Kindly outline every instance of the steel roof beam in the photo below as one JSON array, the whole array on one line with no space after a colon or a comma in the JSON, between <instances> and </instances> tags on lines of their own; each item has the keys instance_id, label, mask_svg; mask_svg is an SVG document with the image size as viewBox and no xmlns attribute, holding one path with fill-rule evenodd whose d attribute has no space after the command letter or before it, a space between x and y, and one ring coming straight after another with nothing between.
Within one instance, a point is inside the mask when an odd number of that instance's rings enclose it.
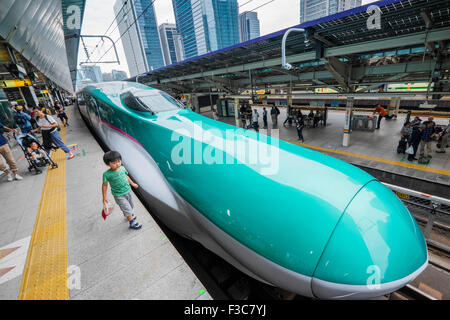
<instances>
[{"instance_id":1,"label":"steel roof beam","mask_svg":"<svg viewBox=\"0 0 450 320\"><path fill-rule=\"evenodd\" d=\"M435 30L430 30L427 37L427 32L422 32L411 35L394 37L383 39L329 48L325 48L324 56L325 58L341 56L352 54L377 51L376 52L391 48L398 48L400 43L404 47L413 46L425 43L425 38L429 41L444 41L450 39L450 28L442 28ZM268 68L281 65L281 57L277 57L271 59L222 68L186 75L184 76L161 79L161 83L184 80L230 73L245 72L249 70L256 69ZM287 56L286 58L288 63L297 63L301 62L314 61L316 57L315 52L308 52ZM163 72L159 76L162 78ZM156 81L150 83L156 83Z\"/></svg>"}]
</instances>

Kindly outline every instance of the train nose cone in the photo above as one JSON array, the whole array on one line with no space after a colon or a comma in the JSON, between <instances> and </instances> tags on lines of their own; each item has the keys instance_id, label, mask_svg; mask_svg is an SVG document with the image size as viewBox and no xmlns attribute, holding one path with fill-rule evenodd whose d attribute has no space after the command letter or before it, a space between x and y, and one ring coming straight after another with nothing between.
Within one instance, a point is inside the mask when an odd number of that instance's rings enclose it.
<instances>
[{"instance_id":1,"label":"train nose cone","mask_svg":"<svg viewBox=\"0 0 450 320\"><path fill-rule=\"evenodd\" d=\"M332 235L317 265L312 281L312 290L314 295L319 298L330 299L366 299L379 296L394 291L410 282L424 270L428 262L428 257L426 243L422 232L411 214L393 192L378 181L372 181L360 190L347 207Z\"/></svg>"}]
</instances>

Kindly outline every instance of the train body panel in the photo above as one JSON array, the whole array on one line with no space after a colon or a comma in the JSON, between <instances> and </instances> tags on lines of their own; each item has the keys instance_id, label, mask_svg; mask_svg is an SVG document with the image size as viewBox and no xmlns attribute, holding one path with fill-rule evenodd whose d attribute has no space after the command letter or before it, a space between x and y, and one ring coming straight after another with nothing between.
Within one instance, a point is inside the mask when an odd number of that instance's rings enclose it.
<instances>
[{"instance_id":1,"label":"train body panel","mask_svg":"<svg viewBox=\"0 0 450 320\"><path fill-rule=\"evenodd\" d=\"M348 226L345 222L351 214L345 211L356 195L368 185L377 183L373 177L361 170L338 159L270 137L215 121L185 109L177 109L155 113L134 111L122 102L125 94L146 90L153 95L159 95L160 91L137 84L119 82L84 88L86 104L81 111L108 146L121 152L127 169L141 186L150 202L159 204L161 220L180 234L198 241L243 271L260 280L305 295L314 296L313 276L322 281L326 288L328 283L354 284L341 277L335 277L324 259L330 250L335 254L333 234ZM397 276L403 278L416 271L417 261L427 262L426 246L421 245L415 262L401 272L392 273L384 267L380 282L391 282ZM343 262L344 270L351 261L367 254L370 249L359 246L351 254L351 259ZM400 220L404 224L405 234L418 237L416 227ZM404 205L396 198L390 198L385 209ZM260 158L253 162L248 157L256 151ZM361 232L359 226L348 229L353 233ZM388 254L391 248L386 248L378 254ZM368 202L367 212L376 207ZM423 237L411 244L414 249ZM365 265L357 264L359 274ZM363 279L358 278L353 281L359 285ZM321 285L316 283L316 291L320 292ZM387 233L380 236L393 236ZM391 261L398 264L399 259ZM274 274L275 268L280 274Z\"/></svg>"}]
</instances>

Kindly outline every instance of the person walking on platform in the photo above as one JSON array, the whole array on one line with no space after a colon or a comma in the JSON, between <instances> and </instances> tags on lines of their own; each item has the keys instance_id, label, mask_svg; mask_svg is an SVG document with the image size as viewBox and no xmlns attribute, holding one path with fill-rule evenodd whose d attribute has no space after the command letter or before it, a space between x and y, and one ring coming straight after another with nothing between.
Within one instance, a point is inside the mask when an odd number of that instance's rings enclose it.
<instances>
[{"instance_id":1,"label":"person walking on platform","mask_svg":"<svg viewBox=\"0 0 450 320\"><path fill-rule=\"evenodd\" d=\"M298 116L296 127L299 139L297 140L301 140L302 143L304 143L304 138L302 132L302 131L304 127L304 123L303 116L299 115L299 118Z\"/></svg>"},{"instance_id":2,"label":"person walking on platform","mask_svg":"<svg viewBox=\"0 0 450 320\"><path fill-rule=\"evenodd\" d=\"M65 126L69 126L68 121L68 119L67 114L66 114L64 105L62 105L58 102L56 102L55 107L57 114L58 117L63 124Z\"/></svg>"},{"instance_id":3,"label":"person walking on platform","mask_svg":"<svg viewBox=\"0 0 450 320\"><path fill-rule=\"evenodd\" d=\"M133 198L131 194L131 186L138 189L139 185L132 181L128 174L127 170L122 165L122 161L121 154L116 151L110 151L104 154L103 159L104 163L109 166L109 170L105 171L103 175L102 192L104 206L107 206L108 202L107 197L107 192L108 182L111 186L111 192L116 202L129 222L129 227L133 229L139 229L143 226L136 219L136 217L133 213L134 205Z\"/></svg>"},{"instance_id":4,"label":"person walking on platform","mask_svg":"<svg viewBox=\"0 0 450 320\"><path fill-rule=\"evenodd\" d=\"M372 115L378 114L377 126L376 129L379 129L380 127L381 120L383 117L387 119L391 119L398 116L394 115L389 116L386 110L379 104L378 104L374 111Z\"/></svg>"},{"instance_id":5,"label":"person walking on platform","mask_svg":"<svg viewBox=\"0 0 450 320\"><path fill-rule=\"evenodd\" d=\"M6 126L2 123L0 123L0 154L4 157L6 161L9 166L9 171L0 157L0 170L7 174L7 180L10 182L14 180L24 180L18 173L18 168L13 156L12 152L6 140L3 135L3 130L17 132L17 129L12 129Z\"/></svg>"},{"instance_id":6,"label":"person walking on platform","mask_svg":"<svg viewBox=\"0 0 450 320\"><path fill-rule=\"evenodd\" d=\"M31 132L35 132L41 130L43 138L43 142L44 150L50 155L51 146L53 142L57 147L62 149L68 156L67 161L75 157L75 156L67 147L62 140L60 135L58 131L58 124L52 116L43 113L38 107L34 109L37 115L37 120L38 128L31 131Z\"/></svg>"},{"instance_id":7,"label":"person walking on platform","mask_svg":"<svg viewBox=\"0 0 450 320\"><path fill-rule=\"evenodd\" d=\"M265 107L263 107L263 114L264 128L267 128L268 127L267 116L267 111Z\"/></svg>"},{"instance_id":8,"label":"person walking on platform","mask_svg":"<svg viewBox=\"0 0 450 320\"><path fill-rule=\"evenodd\" d=\"M426 124L425 128L424 128L421 136L421 140L419 146L419 156L421 157L432 158L431 154L432 152L431 143L435 135L434 131L433 122L429 120Z\"/></svg>"},{"instance_id":9,"label":"person walking on platform","mask_svg":"<svg viewBox=\"0 0 450 320\"><path fill-rule=\"evenodd\" d=\"M27 114L27 113L23 111L23 106L19 105L15 108L16 112L14 114L14 120L21 130L22 134L26 134L32 130L33 130L33 128L31 124L31 116Z\"/></svg>"}]
</instances>

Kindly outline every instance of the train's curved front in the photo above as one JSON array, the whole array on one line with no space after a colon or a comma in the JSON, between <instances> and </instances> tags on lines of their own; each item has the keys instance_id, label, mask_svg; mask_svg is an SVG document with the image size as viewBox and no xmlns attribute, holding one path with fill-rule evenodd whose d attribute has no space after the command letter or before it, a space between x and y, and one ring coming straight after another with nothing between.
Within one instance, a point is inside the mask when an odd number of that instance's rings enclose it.
<instances>
[{"instance_id":1,"label":"train's curved front","mask_svg":"<svg viewBox=\"0 0 450 320\"><path fill-rule=\"evenodd\" d=\"M204 117L189 110L180 108L165 93L139 84L117 82L86 87L82 93L87 104L79 109L109 148L120 151L128 170L141 187L149 202L156 204L158 216L171 228L183 235L198 241L246 273L262 281L302 295L321 298L370 298L394 291L416 277L427 265L427 248L421 231L411 214L391 191L367 173L342 161L311 150L251 131L238 128ZM142 110L140 103L154 108L153 112ZM165 106L168 100L174 107Z\"/></svg>"}]
</instances>

